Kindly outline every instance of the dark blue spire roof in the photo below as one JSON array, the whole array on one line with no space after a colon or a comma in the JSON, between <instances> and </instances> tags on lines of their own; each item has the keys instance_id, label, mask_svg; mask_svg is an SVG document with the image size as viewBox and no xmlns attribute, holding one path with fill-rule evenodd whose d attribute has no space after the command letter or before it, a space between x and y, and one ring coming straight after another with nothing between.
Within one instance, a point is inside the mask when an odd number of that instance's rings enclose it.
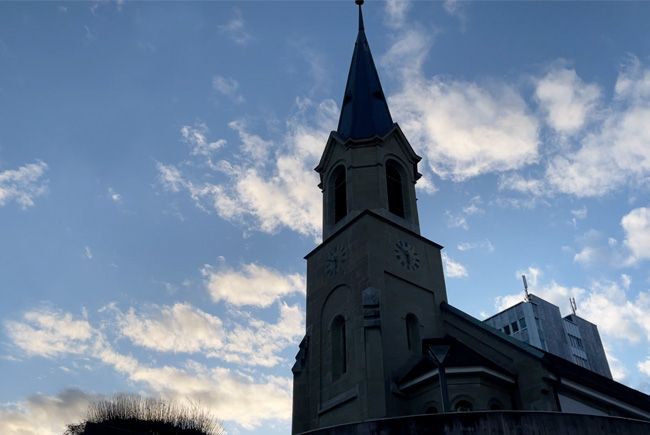
<instances>
[{"instance_id":1,"label":"dark blue spire roof","mask_svg":"<svg viewBox=\"0 0 650 435\"><path fill-rule=\"evenodd\" d=\"M393 123L365 33L360 1L359 6L359 30L353 54L344 96L337 132L344 139L360 139L383 135L392 129Z\"/></svg>"}]
</instances>

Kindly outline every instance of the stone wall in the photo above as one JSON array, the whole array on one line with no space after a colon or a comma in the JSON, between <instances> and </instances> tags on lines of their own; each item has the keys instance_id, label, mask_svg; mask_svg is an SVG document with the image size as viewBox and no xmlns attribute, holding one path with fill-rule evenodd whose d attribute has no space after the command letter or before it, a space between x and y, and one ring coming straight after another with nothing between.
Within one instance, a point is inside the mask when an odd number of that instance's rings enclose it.
<instances>
[{"instance_id":1,"label":"stone wall","mask_svg":"<svg viewBox=\"0 0 650 435\"><path fill-rule=\"evenodd\" d=\"M623 418L549 412L499 411L434 414L375 420L320 429L303 433L311 435L465 435L473 434L528 435L635 435L650 434L650 422Z\"/></svg>"}]
</instances>

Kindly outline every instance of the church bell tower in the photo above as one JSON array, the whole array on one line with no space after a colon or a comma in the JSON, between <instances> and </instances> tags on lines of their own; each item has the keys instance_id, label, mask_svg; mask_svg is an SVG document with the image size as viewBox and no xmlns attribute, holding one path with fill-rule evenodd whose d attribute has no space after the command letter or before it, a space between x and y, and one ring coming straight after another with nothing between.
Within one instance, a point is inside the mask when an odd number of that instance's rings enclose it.
<instances>
[{"instance_id":1,"label":"church bell tower","mask_svg":"<svg viewBox=\"0 0 650 435\"><path fill-rule=\"evenodd\" d=\"M305 257L307 261L306 332L293 366L294 384L292 434L329 426L371 419L407 415L409 406L395 391L393 383L400 375L400 369L422 355L422 339L443 336L439 305L447 299L440 251L442 247L420 235L415 186L419 176L417 165L420 160L397 124L393 122L365 34L361 5L364 1L356 0L359 7L359 27L346 86L337 130L331 132L316 170L320 176L320 187L323 197L323 242Z\"/></svg>"}]
</instances>

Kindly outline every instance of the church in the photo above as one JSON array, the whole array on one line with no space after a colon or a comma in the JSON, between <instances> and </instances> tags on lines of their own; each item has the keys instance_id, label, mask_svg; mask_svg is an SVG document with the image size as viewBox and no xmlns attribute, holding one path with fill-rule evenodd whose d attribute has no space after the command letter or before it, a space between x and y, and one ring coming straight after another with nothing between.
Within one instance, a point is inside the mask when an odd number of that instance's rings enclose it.
<instances>
[{"instance_id":1,"label":"church","mask_svg":"<svg viewBox=\"0 0 650 435\"><path fill-rule=\"evenodd\" d=\"M307 255L306 330L292 369L294 375L292 434L420 434L501 433L570 434L650 434L650 397L593 371L517 339L455 308L447 299L441 254L442 246L420 235L415 186L421 175L417 170L420 158L391 115L368 44L362 14L363 0L359 0L359 26L337 129L330 134L317 167L323 199L323 242Z\"/></svg>"}]
</instances>

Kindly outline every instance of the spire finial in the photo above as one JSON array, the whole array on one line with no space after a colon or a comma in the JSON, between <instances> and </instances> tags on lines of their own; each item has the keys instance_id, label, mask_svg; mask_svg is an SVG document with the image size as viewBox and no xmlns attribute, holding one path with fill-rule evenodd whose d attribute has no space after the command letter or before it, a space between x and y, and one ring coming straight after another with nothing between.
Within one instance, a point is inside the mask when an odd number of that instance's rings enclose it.
<instances>
[{"instance_id":1,"label":"spire finial","mask_svg":"<svg viewBox=\"0 0 650 435\"><path fill-rule=\"evenodd\" d=\"M355 0L355 2L359 7L359 31L363 31L364 30L364 26L362 12L362 5L364 4L364 0Z\"/></svg>"}]
</instances>

